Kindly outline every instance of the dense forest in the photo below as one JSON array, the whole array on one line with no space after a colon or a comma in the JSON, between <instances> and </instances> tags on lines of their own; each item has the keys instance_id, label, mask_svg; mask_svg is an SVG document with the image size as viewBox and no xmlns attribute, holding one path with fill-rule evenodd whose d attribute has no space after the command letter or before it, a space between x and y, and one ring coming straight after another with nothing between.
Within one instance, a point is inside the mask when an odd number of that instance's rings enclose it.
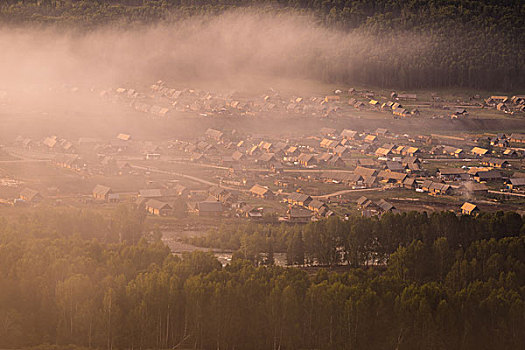
<instances>
[{"instance_id":1,"label":"dense forest","mask_svg":"<svg viewBox=\"0 0 525 350\"><path fill-rule=\"evenodd\" d=\"M290 231L283 243L288 248L294 240L303 242L306 253L311 240L325 241L325 237L346 235L332 231L350 231L363 238L381 233L385 236L376 245L391 241L382 248L388 253L380 266L346 268L342 273L316 268L261 266L237 253L232 263L224 267L209 253L197 252L178 257L171 254L156 232L146 227L143 215L121 206L109 219L92 212L72 210L44 210L16 218L0 219L0 348L17 348L48 344L47 348L68 347L120 349L128 348L271 349L519 349L525 347L525 238L522 217L512 213L498 213L475 218L459 217L455 219L446 212L428 217L422 214L390 215L370 222L351 217L347 222L332 220L286 230L278 227L252 226L246 228L269 235L284 236L284 231ZM357 244L347 249L350 254L357 254Z\"/></svg>"},{"instance_id":2,"label":"dense forest","mask_svg":"<svg viewBox=\"0 0 525 350\"><path fill-rule=\"evenodd\" d=\"M477 217L467 216L458 216L451 212L426 213L410 212L393 215L388 213L379 218L352 217L345 221L335 217L301 226L292 226L284 224L277 226L252 223L235 225L225 224L218 229L210 231L206 235L192 238L187 241L198 246L219 248L235 251L236 256L252 261L256 265L268 263L268 256L272 261L274 252L287 253L288 263L292 265L312 264L326 266L345 264L357 267L383 263L401 246L407 247L413 242L418 241L428 246L434 243L439 238L445 238L449 246L452 250L468 247L472 242L482 239L516 237L525 234L525 220L516 212L483 213Z\"/></svg>"},{"instance_id":3,"label":"dense forest","mask_svg":"<svg viewBox=\"0 0 525 350\"><path fill-rule=\"evenodd\" d=\"M492 0L436 0L432 1L406 0L230 0L4 0L0 6L0 22L11 24L64 24L91 28L102 25L125 26L130 23L168 23L191 17L206 15L217 15L232 9L242 12L249 8L252 12L271 14L292 13L311 16L320 26L331 28L338 31L366 33L367 46L362 53L364 57L361 62L344 65L344 57L338 58L342 61L335 64L319 55L319 63L315 69L311 69L312 78L320 78L327 81L397 88L430 88L463 87L518 91L525 87L525 4L519 0L496 1ZM417 34L426 44L422 50L412 49L409 41ZM377 54L378 47L383 54Z\"/></svg>"}]
</instances>

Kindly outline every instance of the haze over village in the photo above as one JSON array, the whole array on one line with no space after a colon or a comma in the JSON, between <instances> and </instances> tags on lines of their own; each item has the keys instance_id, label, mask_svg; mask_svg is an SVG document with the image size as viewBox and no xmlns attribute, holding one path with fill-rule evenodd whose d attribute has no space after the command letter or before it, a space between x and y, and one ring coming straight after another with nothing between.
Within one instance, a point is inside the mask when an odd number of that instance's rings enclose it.
<instances>
[{"instance_id":1,"label":"haze over village","mask_svg":"<svg viewBox=\"0 0 525 350\"><path fill-rule=\"evenodd\" d=\"M424 4L407 1L327 1L225 2L153 0L105 1L21 1L0 5L0 349L132 349L519 349L524 345L525 240L525 95L523 54L523 5L516 1L443 2Z\"/></svg>"}]
</instances>

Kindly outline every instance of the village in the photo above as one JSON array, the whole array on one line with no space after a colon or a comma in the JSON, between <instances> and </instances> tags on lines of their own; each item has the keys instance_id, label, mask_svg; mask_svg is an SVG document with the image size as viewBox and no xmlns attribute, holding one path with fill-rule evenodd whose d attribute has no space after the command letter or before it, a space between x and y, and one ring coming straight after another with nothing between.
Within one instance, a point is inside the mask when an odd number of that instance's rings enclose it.
<instances>
[{"instance_id":1,"label":"village","mask_svg":"<svg viewBox=\"0 0 525 350\"><path fill-rule=\"evenodd\" d=\"M36 138L21 134L3 142L0 154L0 206L8 211L46 205L96 208L106 210L122 205L129 205L142 211L167 230L179 224L190 230L205 230L222 221L240 220L268 223L302 224L331 216L348 217L355 214L370 217L412 211L451 211L460 215L475 215L482 211L514 210L522 213L525 206L525 133L480 131L424 132L387 127L354 127L366 124L367 113L385 118L385 126L408 119L415 121L440 119L453 123L458 120L479 119L488 111L523 124L525 96L473 96L461 101L446 101L434 94L426 98L413 94L392 93L382 98L371 92L333 90L331 95L305 98L295 96L284 98L276 92L248 101L195 90L173 90L160 81L146 93L124 88L92 93L104 101L138 112L135 117L151 123L169 122L189 113L198 114L198 118L231 120L222 127L208 127L183 137L145 139L123 130L108 138L89 136L74 138L63 135L52 135ZM245 127L238 120L260 118L278 111L284 116L315 119L319 126L307 132L265 133ZM364 113L355 118L355 109Z\"/></svg>"}]
</instances>

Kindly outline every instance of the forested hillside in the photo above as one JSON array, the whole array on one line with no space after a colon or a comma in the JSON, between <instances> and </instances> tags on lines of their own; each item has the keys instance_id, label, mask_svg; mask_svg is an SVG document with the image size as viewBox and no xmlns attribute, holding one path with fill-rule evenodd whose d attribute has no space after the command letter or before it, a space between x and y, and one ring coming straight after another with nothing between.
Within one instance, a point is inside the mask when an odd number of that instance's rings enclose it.
<instances>
[{"instance_id":1,"label":"forested hillside","mask_svg":"<svg viewBox=\"0 0 525 350\"><path fill-rule=\"evenodd\" d=\"M516 91L525 87L525 4L519 0L498 1L488 0L438 0L432 1L410 0L323 0L271 0L265 1L243 0L63 0L5 0L0 7L1 22L13 24L28 23L62 24L86 27L105 25L124 26L133 22L143 23L174 22L191 16L216 15L232 9L277 15L290 12L310 16L320 25L346 32L357 31L371 36L367 40L372 46L391 49L391 54L377 56L372 48L365 52L366 58L358 65L334 69L323 67L313 71L314 77L330 81L398 88L421 88L464 87L511 90ZM413 40L412 34L418 34L428 45L424 51L418 51L405 57L395 50L403 40Z\"/></svg>"},{"instance_id":2,"label":"forested hillside","mask_svg":"<svg viewBox=\"0 0 525 350\"><path fill-rule=\"evenodd\" d=\"M476 228L468 232L475 235L454 240L453 233L456 229L452 220L444 220L440 228L444 235L427 235L419 241L418 223L403 230L394 225L407 223L397 217L379 221L376 231L392 232L392 247L400 239L400 246L388 258L385 266L348 269L343 274L321 270L310 274L304 269L254 265L254 261L237 258L227 267L222 267L212 254L204 253L185 254L180 258L172 255L156 234L145 236L142 221L135 211L120 208L110 219L88 212L49 210L15 219L0 219L0 348L16 348L47 344L38 348L58 348L54 345L112 349L147 348L250 349L492 349L521 349L525 347L525 240L521 216L500 214L463 223ZM304 229L316 231L338 229L334 222ZM346 230L356 226L367 228L357 218L351 218Z\"/></svg>"}]
</instances>

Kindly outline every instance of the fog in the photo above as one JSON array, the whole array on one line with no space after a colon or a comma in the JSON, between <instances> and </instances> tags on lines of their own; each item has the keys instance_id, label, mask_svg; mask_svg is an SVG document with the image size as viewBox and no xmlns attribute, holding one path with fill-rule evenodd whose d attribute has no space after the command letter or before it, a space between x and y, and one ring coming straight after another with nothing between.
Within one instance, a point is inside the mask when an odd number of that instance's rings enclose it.
<instances>
[{"instance_id":1,"label":"fog","mask_svg":"<svg viewBox=\"0 0 525 350\"><path fill-rule=\"evenodd\" d=\"M16 29L2 28L0 36L2 51L0 58L0 72L4 88L26 87L34 84L49 86L56 84L99 85L112 86L129 82L143 82L148 84L158 79L193 82L197 80L220 81L233 85L246 80L248 76L263 77L281 77L322 79L326 77L343 77L371 56L389 58L394 52L400 59L424 52L425 43L414 36L392 41L388 38L389 44L356 32L344 33L319 26L311 17L289 13L284 15L260 14L245 10L229 12L219 16L194 18L167 25L137 26L120 29L105 28L86 31L59 29Z\"/></svg>"},{"instance_id":2,"label":"fog","mask_svg":"<svg viewBox=\"0 0 525 350\"><path fill-rule=\"evenodd\" d=\"M213 17L199 16L169 24L137 25L122 28L106 27L88 30L75 28L35 27L14 28L4 27L0 30L0 89L4 98L0 110L5 133L10 124L19 132L42 127L52 133L57 122L62 129L76 128L79 134L94 123L81 123L87 118L81 114L90 113L90 118L100 114L102 119L99 130L118 123L118 118L108 120L106 115L121 116L130 112L126 106L100 104L99 91L120 87L133 88L146 93L151 84L161 79L177 89L198 88L208 91L259 95L272 88L290 95L320 95L328 93L333 85L323 85L334 82L349 87L359 75L370 74L365 67L370 56L377 63L395 57L400 60L424 54L428 43L417 35L405 35L380 39L357 32L343 32L320 26L310 15L259 13L250 10L235 10ZM72 89L78 90L74 95L70 93Z\"/></svg>"}]
</instances>

